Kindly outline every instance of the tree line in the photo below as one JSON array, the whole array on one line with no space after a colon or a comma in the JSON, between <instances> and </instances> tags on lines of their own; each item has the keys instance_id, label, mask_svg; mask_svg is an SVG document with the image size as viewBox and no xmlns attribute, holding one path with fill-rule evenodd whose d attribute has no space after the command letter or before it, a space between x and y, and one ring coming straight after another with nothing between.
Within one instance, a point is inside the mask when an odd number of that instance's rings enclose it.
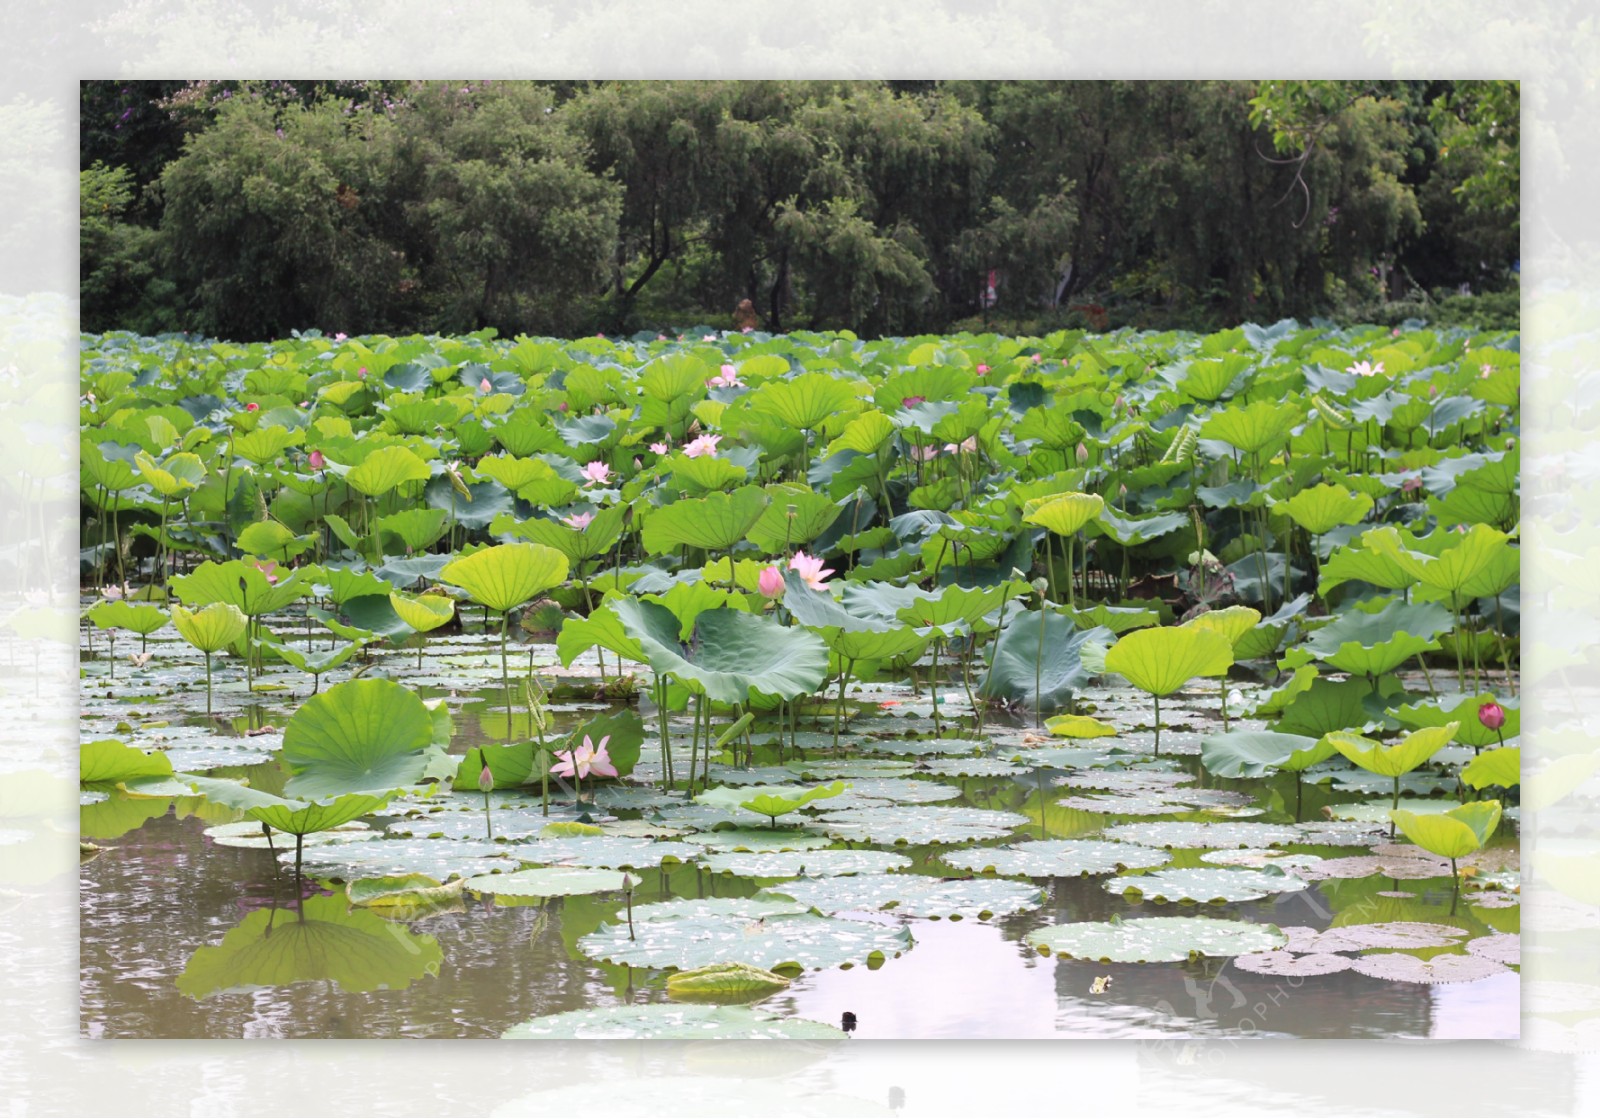
<instances>
[{"instance_id":1,"label":"tree line","mask_svg":"<svg viewBox=\"0 0 1600 1119\"><path fill-rule=\"evenodd\" d=\"M92 82L81 85L81 311L84 330L191 331L246 341L297 331L579 334L742 324L768 330L849 329L865 337L970 328L1034 330L1064 325L1208 328L1292 316L1391 317L1423 308L1445 316L1464 286L1479 318L1514 309L1518 230L1518 85L1508 82L605 81L585 82Z\"/></svg>"}]
</instances>

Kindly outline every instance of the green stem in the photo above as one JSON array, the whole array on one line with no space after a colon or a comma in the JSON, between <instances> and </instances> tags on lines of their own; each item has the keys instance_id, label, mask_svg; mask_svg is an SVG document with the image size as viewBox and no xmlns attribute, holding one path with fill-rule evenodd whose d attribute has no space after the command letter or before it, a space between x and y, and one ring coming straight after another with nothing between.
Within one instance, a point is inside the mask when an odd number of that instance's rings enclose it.
<instances>
[{"instance_id":1,"label":"green stem","mask_svg":"<svg viewBox=\"0 0 1600 1119\"><path fill-rule=\"evenodd\" d=\"M1154 753L1159 758L1160 733L1161 729L1159 699L1159 695L1153 695L1155 718L1155 738Z\"/></svg>"},{"instance_id":2,"label":"green stem","mask_svg":"<svg viewBox=\"0 0 1600 1119\"><path fill-rule=\"evenodd\" d=\"M205 655L207 688L207 716L211 715L212 711L212 676L211 653L206 651Z\"/></svg>"},{"instance_id":3,"label":"green stem","mask_svg":"<svg viewBox=\"0 0 1600 1119\"><path fill-rule=\"evenodd\" d=\"M1036 656L1035 691L1034 697L1035 701L1036 729L1042 725L1042 657L1045 627L1045 614L1042 600L1039 611L1038 636Z\"/></svg>"}]
</instances>

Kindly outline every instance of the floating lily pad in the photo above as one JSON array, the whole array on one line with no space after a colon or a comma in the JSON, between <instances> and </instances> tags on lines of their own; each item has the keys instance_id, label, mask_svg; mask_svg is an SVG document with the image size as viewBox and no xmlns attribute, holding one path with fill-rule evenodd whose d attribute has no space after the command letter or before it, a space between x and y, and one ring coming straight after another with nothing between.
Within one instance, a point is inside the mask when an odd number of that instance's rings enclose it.
<instances>
[{"instance_id":1,"label":"floating lily pad","mask_svg":"<svg viewBox=\"0 0 1600 1119\"><path fill-rule=\"evenodd\" d=\"M1297 842L1309 845L1338 846L1369 846L1387 836L1387 826L1369 822L1309 821L1293 825L1299 836Z\"/></svg>"},{"instance_id":2,"label":"floating lily pad","mask_svg":"<svg viewBox=\"0 0 1600 1119\"><path fill-rule=\"evenodd\" d=\"M1324 810L1331 820L1389 824L1392 799L1386 797L1380 801L1327 805ZM1398 808L1419 815L1442 814L1461 805L1453 799L1432 799L1400 798Z\"/></svg>"},{"instance_id":3,"label":"floating lily pad","mask_svg":"<svg viewBox=\"0 0 1600 1119\"><path fill-rule=\"evenodd\" d=\"M1411 858L1387 856L1352 856L1341 858L1324 860L1314 866L1302 869L1298 873L1309 881L1332 879L1356 879L1374 876L1396 879L1423 879L1450 875L1449 865L1432 858Z\"/></svg>"},{"instance_id":4,"label":"floating lily pad","mask_svg":"<svg viewBox=\"0 0 1600 1119\"><path fill-rule=\"evenodd\" d=\"M875 777L856 779L852 782L849 793L857 796L903 804L920 804L935 803L955 799L962 795L962 789L928 780L920 780L908 777ZM830 811L841 810L845 807L841 800L818 806Z\"/></svg>"},{"instance_id":5,"label":"floating lily pad","mask_svg":"<svg viewBox=\"0 0 1600 1119\"><path fill-rule=\"evenodd\" d=\"M510 848L510 853L524 863L546 866L568 866L628 869L656 867L666 862L685 862L700 854L699 849L686 843L669 841L665 842L606 835L542 839Z\"/></svg>"},{"instance_id":6,"label":"floating lily pad","mask_svg":"<svg viewBox=\"0 0 1600 1119\"><path fill-rule=\"evenodd\" d=\"M890 852L863 849L859 850L795 850L752 852L722 852L704 857L701 862L708 870L743 877L768 879L793 877L800 875L829 877L842 875L877 874L904 869L913 865L909 858Z\"/></svg>"},{"instance_id":7,"label":"floating lily pad","mask_svg":"<svg viewBox=\"0 0 1600 1119\"><path fill-rule=\"evenodd\" d=\"M1136 893L1148 900L1162 902L1223 903L1246 901L1277 894L1297 892L1308 888L1305 881L1279 871L1236 868L1168 868L1141 875L1123 876L1107 880L1102 887L1115 894Z\"/></svg>"},{"instance_id":8,"label":"floating lily pad","mask_svg":"<svg viewBox=\"0 0 1600 1119\"><path fill-rule=\"evenodd\" d=\"M822 815L820 823L830 835L843 839L876 843L916 845L978 841L1006 837L1014 828L1029 823L1028 817L1013 812L937 805L910 807L861 808Z\"/></svg>"},{"instance_id":9,"label":"floating lily pad","mask_svg":"<svg viewBox=\"0 0 1600 1119\"><path fill-rule=\"evenodd\" d=\"M1350 970L1375 978L1399 982L1434 984L1474 981L1509 972L1505 966L1491 959L1460 953L1436 955L1426 960L1401 952L1368 954L1353 961Z\"/></svg>"},{"instance_id":10,"label":"floating lily pad","mask_svg":"<svg viewBox=\"0 0 1600 1119\"><path fill-rule=\"evenodd\" d=\"M459 808L393 821L387 829L391 835L409 838L482 839L488 837L480 798L475 811L467 811L467 798L461 797ZM572 805L552 803L548 817L535 804L524 808L497 809L491 806L492 831L495 840L520 840L540 835L551 823L573 822L579 813Z\"/></svg>"},{"instance_id":11,"label":"floating lily pad","mask_svg":"<svg viewBox=\"0 0 1600 1119\"><path fill-rule=\"evenodd\" d=\"M476 893L515 897L549 897L626 891L629 881L637 883L638 879L619 871L560 866L533 868L505 874L482 875L466 880L466 888Z\"/></svg>"},{"instance_id":12,"label":"floating lily pad","mask_svg":"<svg viewBox=\"0 0 1600 1119\"><path fill-rule=\"evenodd\" d=\"M1106 763L1116 758L1128 758L1128 754L1113 754L1109 746L1102 749L1090 747L1070 747L1064 746L1032 749L1020 749L1006 754L1010 761L1032 768L1082 769Z\"/></svg>"},{"instance_id":13,"label":"floating lily pad","mask_svg":"<svg viewBox=\"0 0 1600 1119\"><path fill-rule=\"evenodd\" d=\"M1054 783L1066 787L1136 795L1145 794L1162 795L1193 780L1188 774L1143 770L1082 770L1071 773Z\"/></svg>"},{"instance_id":14,"label":"floating lily pad","mask_svg":"<svg viewBox=\"0 0 1600 1119\"><path fill-rule=\"evenodd\" d=\"M270 844L259 820L246 820L207 828L204 833L220 846L282 850L294 847L295 839L286 833L274 832ZM380 839L383 833L372 830L361 821L353 821L331 829L304 835L302 846L306 848Z\"/></svg>"},{"instance_id":15,"label":"floating lily pad","mask_svg":"<svg viewBox=\"0 0 1600 1119\"><path fill-rule=\"evenodd\" d=\"M508 1029L501 1036L505 1039L531 1039L535 1038L613 1040L634 1039L691 1039L736 1040L775 1039L843 1039L849 1036L837 1027L803 1019L785 1019L768 1016L747 1007L687 1006L659 1003L574 1011L535 1018Z\"/></svg>"},{"instance_id":16,"label":"floating lily pad","mask_svg":"<svg viewBox=\"0 0 1600 1119\"><path fill-rule=\"evenodd\" d=\"M579 941L579 950L592 958L612 964L651 967L693 968L719 963L747 963L768 969L835 967L845 963L858 964L899 955L913 944L909 931L896 926L817 916L795 902L754 899L722 899L721 906L708 901L663 903L634 907L632 934L626 921L605 925Z\"/></svg>"},{"instance_id":17,"label":"floating lily pad","mask_svg":"<svg viewBox=\"0 0 1600 1119\"><path fill-rule=\"evenodd\" d=\"M1281 949L1288 941L1284 933L1273 925L1199 917L1161 917L1102 922L1084 922L1041 929L1027 935L1026 942L1046 953L1102 962L1177 962L1198 956L1229 957Z\"/></svg>"},{"instance_id":18,"label":"floating lily pad","mask_svg":"<svg viewBox=\"0 0 1600 1119\"><path fill-rule=\"evenodd\" d=\"M1268 866L1284 868L1302 868L1314 866L1324 861L1320 856L1269 849L1256 849L1247 848L1205 852L1199 856L1202 862L1220 866L1235 866L1259 869Z\"/></svg>"},{"instance_id":19,"label":"floating lily pad","mask_svg":"<svg viewBox=\"0 0 1600 1119\"><path fill-rule=\"evenodd\" d=\"M1394 779L1359 769L1353 769L1334 773L1330 785L1337 791L1388 795L1392 793ZM1441 792L1453 792L1457 786L1456 778L1452 775L1437 774L1424 771L1414 771L1400 776L1400 789L1402 793L1426 796Z\"/></svg>"},{"instance_id":20,"label":"floating lily pad","mask_svg":"<svg viewBox=\"0 0 1600 1119\"><path fill-rule=\"evenodd\" d=\"M1233 968L1250 973L1277 976L1318 976L1348 970L1353 962L1350 958L1329 953L1319 953L1296 955L1284 949L1235 957L1230 963Z\"/></svg>"},{"instance_id":21,"label":"floating lily pad","mask_svg":"<svg viewBox=\"0 0 1600 1119\"><path fill-rule=\"evenodd\" d=\"M799 830L752 828L737 828L693 833L684 836L683 842L693 844L719 852L761 853L810 851L831 846L834 840L827 835Z\"/></svg>"},{"instance_id":22,"label":"floating lily pad","mask_svg":"<svg viewBox=\"0 0 1600 1119\"><path fill-rule=\"evenodd\" d=\"M1026 774L1029 770L1019 765L997 758L972 757L968 758L944 759L928 763L919 771L941 777L1008 777Z\"/></svg>"},{"instance_id":23,"label":"floating lily pad","mask_svg":"<svg viewBox=\"0 0 1600 1119\"><path fill-rule=\"evenodd\" d=\"M1466 942L1465 949L1469 954L1507 965L1516 966L1520 965L1520 936L1513 934L1496 934L1477 938Z\"/></svg>"},{"instance_id":24,"label":"floating lily pad","mask_svg":"<svg viewBox=\"0 0 1600 1119\"><path fill-rule=\"evenodd\" d=\"M1116 825L1105 830L1105 838L1133 843L1170 848L1210 848L1279 846L1303 841L1297 831L1290 826L1258 823L1159 822Z\"/></svg>"},{"instance_id":25,"label":"floating lily pad","mask_svg":"<svg viewBox=\"0 0 1600 1119\"><path fill-rule=\"evenodd\" d=\"M632 810L660 808L684 804L682 796L662 792L657 788L635 786L607 785L596 789L594 800L597 807L613 810Z\"/></svg>"},{"instance_id":26,"label":"floating lily pad","mask_svg":"<svg viewBox=\"0 0 1600 1119\"><path fill-rule=\"evenodd\" d=\"M800 880L769 889L825 913L890 908L896 913L914 917L983 918L1039 908L1046 898L1037 886L990 878L943 880L923 875L901 874L876 874Z\"/></svg>"},{"instance_id":27,"label":"floating lily pad","mask_svg":"<svg viewBox=\"0 0 1600 1119\"><path fill-rule=\"evenodd\" d=\"M1285 926L1281 929L1290 939L1284 950L1297 955L1314 955L1362 951L1366 946L1358 941L1345 938L1339 929L1320 931L1306 926Z\"/></svg>"},{"instance_id":28,"label":"floating lily pad","mask_svg":"<svg viewBox=\"0 0 1600 1119\"><path fill-rule=\"evenodd\" d=\"M1063 807L1099 814L1119 816L1143 816L1168 815L1193 811L1193 806L1160 799L1156 795L1118 794L1095 794L1077 795L1058 799L1055 803Z\"/></svg>"},{"instance_id":29,"label":"floating lily pad","mask_svg":"<svg viewBox=\"0 0 1600 1119\"><path fill-rule=\"evenodd\" d=\"M1003 875L1026 875L1032 877L1067 877L1112 873L1120 870L1149 868L1165 865L1171 857L1166 851L1124 843L1089 840L1038 840L997 847L976 847L942 854L939 859L948 866L980 873L992 872Z\"/></svg>"},{"instance_id":30,"label":"floating lily pad","mask_svg":"<svg viewBox=\"0 0 1600 1119\"><path fill-rule=\"evenodd\" d=\"M805 777L823 780L905 776L915 771L916 767L914 762L887 759L868 759L835 760L823 759L790 761L783 767Z\"/></svg>"},{"instance_id":31,"label":"floating lily pad","mask_svg":"<svg viewBox=\"0 0 1600 1119\"><path fill-rule=\"evenodd\" d=\"M425 874L442 882L451 877L470 877L496 870L515 870L519 864L505 856L509 845L481 841L386 838L371 842L350 843L305 849L304 872L314 877L350 879L414 873ZM293 848L279 854L279 861L292 864L295 858Z\"/></svg>"},{"instance_id":32,"label":"floating lily pad","mask_svg":"<svg viewBox=\"0 0 1600 1119\"><path fill-rule=\"evenodd\" d=\"M986 741L936 738L919 740L899 739L872 739L864 740L858 744L858 749L869 754L913 755L960 755L977 753L989 748L992 744Z\"/></svg>"},{"instance_id":33,"label":"floating lily pad","mask_svg":"<svg viewBox=\"0 0 1600 1119\"><path fill-rule=\"evenodd\" d=\"M792 781L794 776L793 771L783 766L762 766L743 769L737 767L717 765L710 768L706 783L713 785L741 786L746 785L777 785Z\"/></svg>"},{"instance_id":34,"label":"floating lily pad","mask_svg":"<svg viewBox=\"0 0 1600 1119\"><path fill-rule=\"evenodd\" d=\"M1363 949L1380 948L1406 949L1451 947L1468 934L1464 930L1451 926L1431 923L1398 921L1338 926L1327 931L1339 939Z\"/></svg>"}]
</instances>

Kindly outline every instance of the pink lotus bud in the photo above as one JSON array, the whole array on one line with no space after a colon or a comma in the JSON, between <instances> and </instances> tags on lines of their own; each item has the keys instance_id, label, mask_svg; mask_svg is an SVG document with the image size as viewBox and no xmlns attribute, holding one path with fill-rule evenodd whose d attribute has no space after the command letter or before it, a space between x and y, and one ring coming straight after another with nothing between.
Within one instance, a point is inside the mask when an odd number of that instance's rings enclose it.
<instances>
[{"instance_id":1,"label":"pink lotus bud","mask_svg":"<svg viewBox=\"0 0 1600 1119\"><path fill-rule=\"evenodd\" d=\"M478 786L481 792L487 793L493 789L495 782L494 777L489 766L485 764L480 773L478 779Z\"/></svg>"},{"instance_id":2,"label":"pink lotus bud","mask_svg":"<svg viewBox=\"0 0 1600 1119\"><path fill-rule=\"evenodd\" d=\"M770 599L778 597L783 593L785 585L782 573L776 566L769 566L760 573L758 581L758 589L763 596Z\"/></svg>"},{"instance_id":3,"label":"pink lotus bud","mask_svg":"<svg viewBox=\"0 0 1600 1119\"><path fill-rule=\"evenodd\" d=\"M1035 365L1041 363L1042 359L1042 354L1035 353L1032 357L1032 361Z\"/></svg>"},{"instance_id":4,"label":"pink lotus bud","mask_svg":"<svg viewBox=\"0 0 1600 1119\"><path fill-rule=\"evenodd\" d=\"M1488 729L1499 731L1506 723L1506 713L1503 707L1492 700L1481 705L1478 710L1478 718L1481 724Z\"/></svg>"},{"instance_id":5,"label":"pink lotus bud","mask_svg":"<svg viewBox=\"0 0 1600 1119\"><path fill-rule=\"evenodd\" d=\"M1089 453L1084 443L1080 442L1077 446L1076 451L1076 456L1077 460L1080 465L1084 464L1088 461Z\"/></svg>"},{"instance_id":6,"label":"pink lotus bud","mask_svg":"<svg viewBox=\"0 0 1600 1119\"><path fill-rule=\"evenodd\" d=\"M368 371L366 367L359 367L358 370L358 377L364 379L367 375Z\"/></svg>"},{"instance_id":7,"label":"pink lotus bud","mask_svg":"<svg viewBox=\"0 0 1600 1119\"><path fill-rule=\"evenodd\" d=\"M563 401L558 404L558 410L565 413L569 410L569 404L565 401Z\"/></svg>"},{"instance_id":8,"label":"pink lotus bud","mask_svg":"<svg viewBox=\"0 0 1600 1119\"><path fill-rule=\"evenodd\" d=\"M253 402L246 403L246 412L254 412L259 411L260 407L259 403Z\"/></svg>"},{"instance_id":9,"label":"pink lotus bud","mask_svg":"<svg viewBox=\"0 0 1600 1119\"><path fill-rule=\"evenodd\" d=\"M909 396L902 399L902 407L909 408L925 402L925 396Z\"/></svg>"},{"instance_id":10,"label":"pink lotus bud","mask_svg":"<svg viewBox=\"0 0 1600 1119\"><path fill-rule=\"evenodd\" d=\"M493 386L489 378L485 377L480 382L479 388L481 392L487 393L490 392Z\"/></svg>"},{"instance_id":11,"label":"pink lotus bud","mask_svg":"<svg viewBox=\"0 0 1600 1119\"><path fill-rule=\"evenodd\" d=\"M976 366L976 373L980 376L987 374L990 370L990 367L986 364L981 364L981 363Z\"/></svg>"},{"instance_id":12,"label":"pink lotus bud","mask_svg":"<svg viewBox=\"0 0 1600 1119\"><path fill-rule=\"evenodd\" d=\"M325 457L320 450L313 449L308 456L308 461L311 468L315 470L323 470L326 465Z\"/></svg>"}]
</instances>

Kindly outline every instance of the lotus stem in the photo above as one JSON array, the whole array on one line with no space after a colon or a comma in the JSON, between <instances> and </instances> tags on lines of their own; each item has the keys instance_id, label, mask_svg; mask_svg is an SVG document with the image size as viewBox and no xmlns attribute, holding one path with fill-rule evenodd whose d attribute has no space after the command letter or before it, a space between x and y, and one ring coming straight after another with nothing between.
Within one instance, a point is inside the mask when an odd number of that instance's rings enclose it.
<instances>
[{"instance_id":1,"label":"lotus stem","mask_svg":"<svg viewBox=\"0 0 1600 1119\"><path fill-rule=\"evenodd\" d=\"M266 839L269 849L276 860L276 849L272 839L272 830L265 822L261 822L261 827L263 834Z\"/></svg>"},{"instance_id":2,"label":"lotus stem","mask_svg":"<svg viewBox=\"0 0 1600 1119\"><path fill-rule=\"evenodd\" d=\"M1392 814L1398 808L1398 804L1400 788L1400 776L1396 775L1393 779L1391 807L1391 815L1389 837L1392 840L1395 836L1395 825Z\"/></svg>"},{"instance_id":3,"label":"lotus stem","mask_svg":"<svg viewBox=\"0 0 1600 1119\"><path fill-rule=\"evenodd\" d=\"M939 652L941 643L940 639L935 638L933 645L931 673L931 686L932 706L936 737L942 737L942 732L939 705L940 701L939 688Z\"/></svg>"},{"instance_id":4,"label":"lotus stem","mask_svg":"<svg viewBox=\"0 0 1600 1119\"><path fill-rule=\"evenodd\" d=\"M1036 728L1042 727L1042 657L1044 641L1045 623L1044 604L1041 597L1038 626L1039 624L1036 654L1035 691L1035 722Z\"/></svg>"},{"instance_id":5,"label":"lotus stem","mask_svg":"<svg viewBox=\"0 0 1600 1119\"><path fill-rule=\"evenodd\" d=\"M507 638L509 611L503 611L500 638L504 699L507 709L507 738L512 737L511 712L511 697L509 687L509 679L507 653Z\"/></svg>"},{"instance_id":6,"label":"lotus stem","mask_svg":"<svg viewBox=\"0 0 1600 1119\"><path fill-rule=\"evenodd\" d=\"M1160 716L1159 695L1153 695L1155 731L1154 750L1155 756L1159 757L1160 735L1161 727Z\"/></svg>"},{"instance_id":7,"label":"lotus stem","mask_svg":"<svg viewBox=\"0 0 1600 1119\"><path fill-rule=\"evenodd\" d=\"M296 834L296 844L295 873L297 889L302 878L302 864L303 846L304 834Z\"/></svg>"},{"instance_id":8,"label":"lotus stem","mask_svg":"<svg viewBox=\"0 0 1600 1119\"><path fill-rule=\"evenodd\" d=\"M207 690L207 715L210 716L212 712L212 674L211 653L206 651L205 655Z\"/></svg>"}]
</instances>

